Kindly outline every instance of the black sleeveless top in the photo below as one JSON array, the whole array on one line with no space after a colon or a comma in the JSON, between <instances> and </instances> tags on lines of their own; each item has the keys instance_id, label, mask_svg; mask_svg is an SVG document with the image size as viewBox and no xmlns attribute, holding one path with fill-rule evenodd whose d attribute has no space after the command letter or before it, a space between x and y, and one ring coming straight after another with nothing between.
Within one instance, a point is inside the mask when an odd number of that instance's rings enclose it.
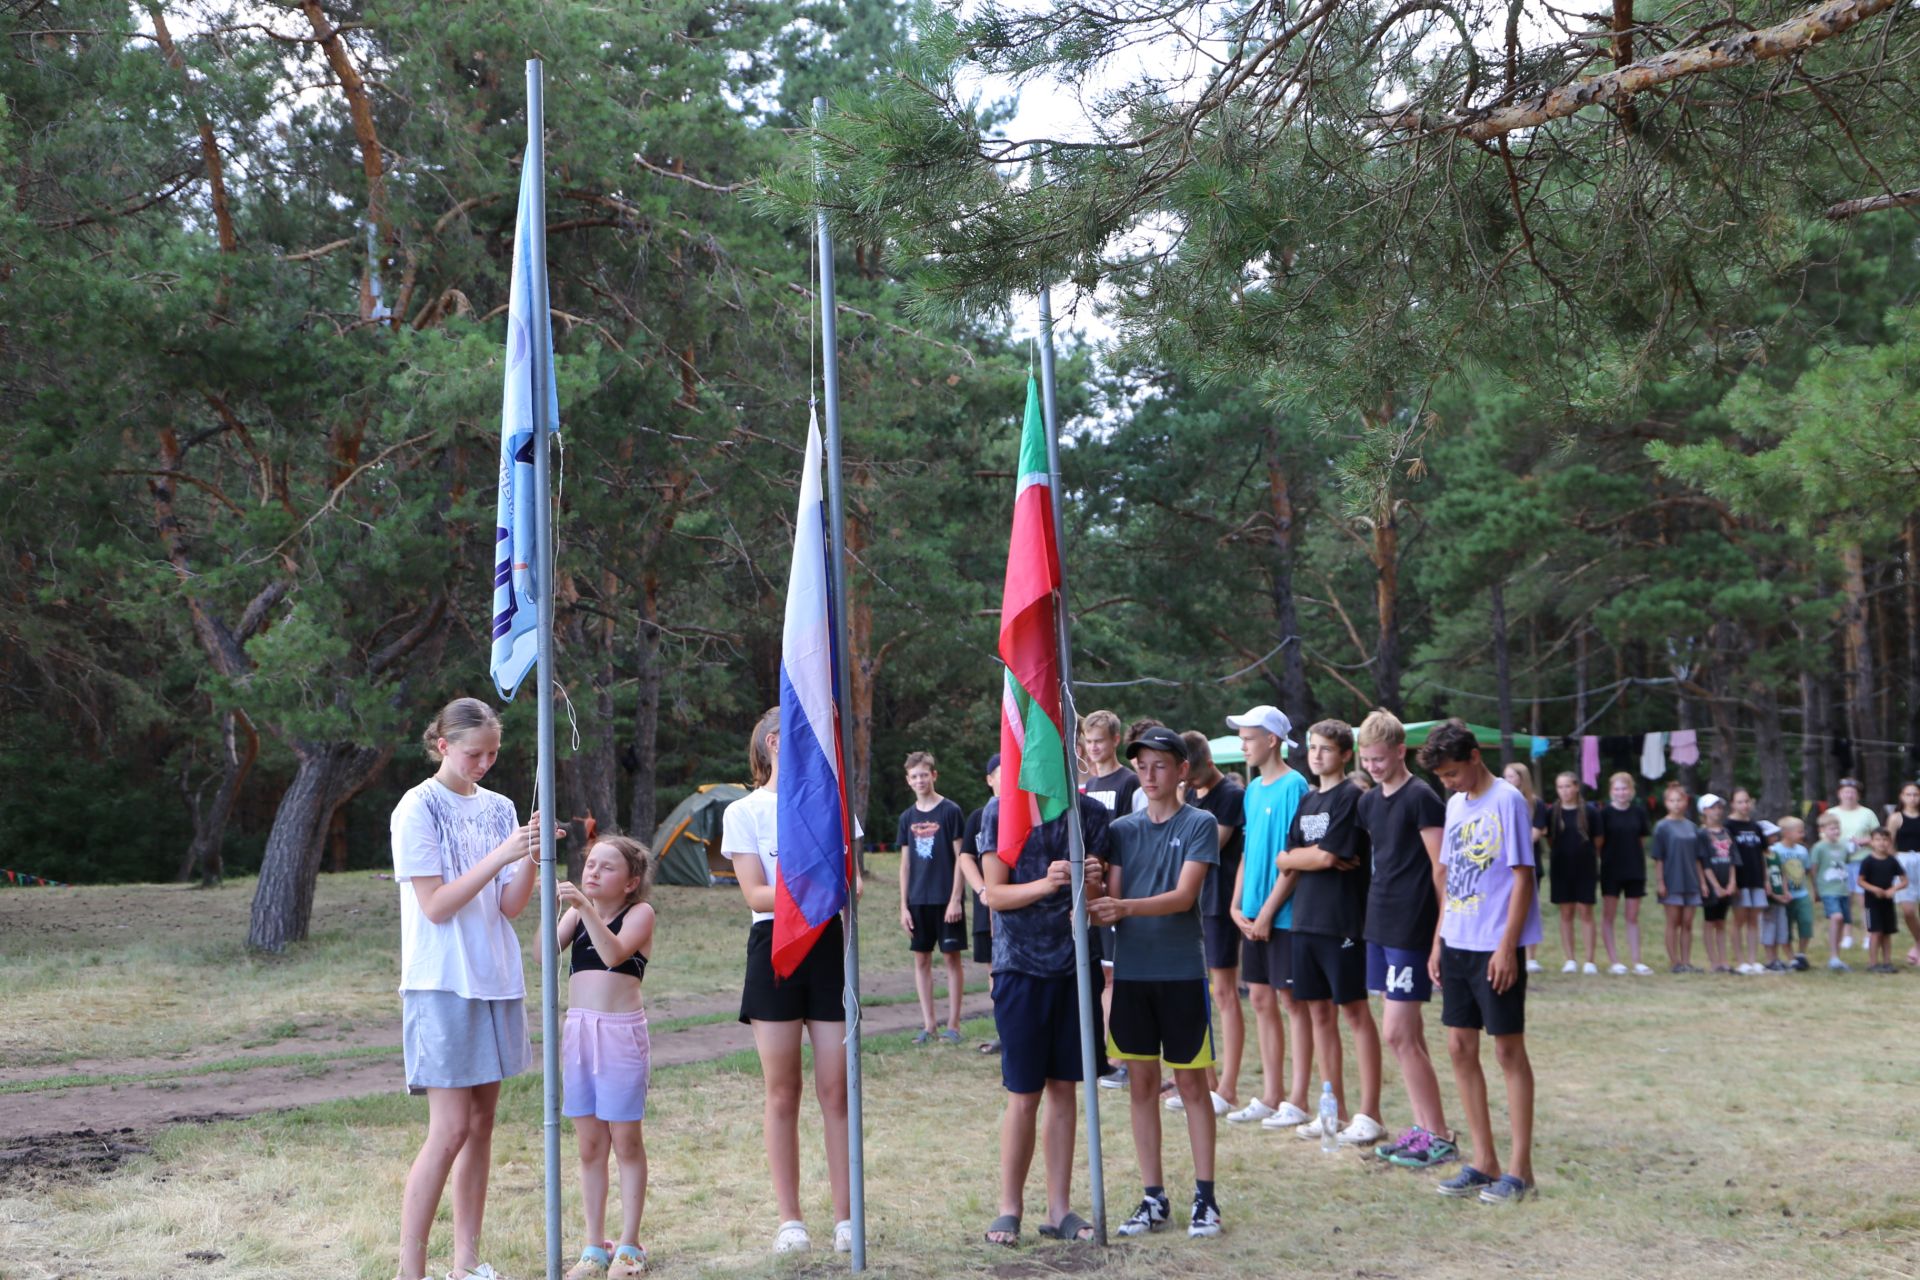
<instances>
[{"instance_id":1,"label":"black sleeveless top","mask_svg":"<svg viewBox=\"0 0 1920 1280\"><path fill-rule=\"evenodd\" d=\"M1920 818L1907 817L1903 812L1901 825L1894 833L1895 852L1920 852Z\"/></svg>"},{"instance_id":2,"label":"black sleeveless top","mask_svg":"<svg viewBox=\"0 0 1920 1280\"><path fill-rule=\"evenodd\" d=\"M584 924L578 926L571 946L570 974L598 971L629 975L638 979L643 977L648 958L636 952L625 961L609 969L598 954ZM617 935L630 907L619 912L607 925L608 931Z\"/></svg>"}]
</instances>

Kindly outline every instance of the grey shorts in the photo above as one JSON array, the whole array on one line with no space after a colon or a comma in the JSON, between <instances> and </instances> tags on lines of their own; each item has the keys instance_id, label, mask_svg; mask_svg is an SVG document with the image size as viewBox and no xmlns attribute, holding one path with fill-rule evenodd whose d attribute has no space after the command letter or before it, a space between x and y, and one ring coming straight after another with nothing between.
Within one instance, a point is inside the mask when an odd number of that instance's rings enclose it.
<instances>
[{"instance_id":1,"label":"grey shorts","mask_svg":"<svg viewBox=\"0 0 1920 1280\"><path fill-rule=\"evenodd\" d=\"M1788 910L1785 904L1771 903L1764 909L1759 919L1759 942L1763 945L1789 945L1791 940L1789 931Z\"/></svg>"},{"instance_id":2,"label":"grey shorts","mask_svg":"<svg viewBox=\"0 0 1920 1280\"><path fill-rule=\"evenodd\" d=\"M1667 906L1699 907L1703 904L1701 894L1697 893L1673 894L1671 893L1658 899L1661 904Z\"/></svg>"},{"instance_id":3,"label":"grey shorts","mask_svg":"<svg viewBox=\"0 0 1920 1280\"><path fill-rule=\"evenodd\" d=\"M1740 908L1761 909L1769 905L1766 893L1763 889L1753 888L1738 888L1735 892L1733 906Z\"/></svg>"},{"instance_id":4,"label":"grey shorts","mask_svg":"<svg viewBox=\"0 0 1920 1280\"><path fill-rule=\"evenodd\" d=\"M407 1092L420 1094L429 1088L463 1088L498 1082L526 1070L532 1060L523 999L493 1000L467 999L449 991L403 991L403 1046Z\"/></svg>"}]
</instances>

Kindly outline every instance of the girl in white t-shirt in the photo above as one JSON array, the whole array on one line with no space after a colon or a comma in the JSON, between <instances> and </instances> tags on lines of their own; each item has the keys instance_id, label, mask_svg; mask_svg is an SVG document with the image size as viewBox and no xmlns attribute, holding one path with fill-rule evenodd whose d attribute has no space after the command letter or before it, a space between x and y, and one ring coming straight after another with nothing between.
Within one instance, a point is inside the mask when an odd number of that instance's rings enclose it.
<instances>
[{"instance_id":1,"label":"girl in white t-shirt","mask_svg":"<svg viewBox=\"0 0 1920 1280\"><path fill-rule=\"evenodd\" d=\"M405 794L390 819L394 863L400 898L404 1059L409 1092L427 1094L429 1115L428 1135L407 1176L402 1205L399 1280L423 1280L430 1229L450 1174L453 1180L453 1279L492 1280L494 1270L478 1261L478 1230L484 1213L495 1111L502 1079L524 1070L530 1061L520 946L511 922L524 909L534 886L539 817L520 825L512 801L478 786L497 758L501 738L499 720L487 703L464 697L447 705L427 728L423 742L438 771Z\"/></svg>"},{"instance_id":2,"label":"girl in white t-shirt","mask_svg":"<svg viewBox=\"0 0 1920 1280\"><path fill-rule=\"evenodd\" d=\"M802 1085L802 1027L814 1046L814 1087L823 1118L827 1162L836 1219L834 1249L846 1253L852 1246L847 1137L848 1114L844 1034L844 934L839 916L829 922L793 975L776 981L772 965L772 937L778 873L777 796L779 713L777 706L763 714L749 741L749 762L756 789L723 812L722 852L732 860L741 889L752 912L740 1021L751 1025L766 1084L763 1131L780 1221L772 1248L777 1252L805 1251L812 1246L802 1215L799 1181L798 1118Z\"/></svg>"}]
</instances>

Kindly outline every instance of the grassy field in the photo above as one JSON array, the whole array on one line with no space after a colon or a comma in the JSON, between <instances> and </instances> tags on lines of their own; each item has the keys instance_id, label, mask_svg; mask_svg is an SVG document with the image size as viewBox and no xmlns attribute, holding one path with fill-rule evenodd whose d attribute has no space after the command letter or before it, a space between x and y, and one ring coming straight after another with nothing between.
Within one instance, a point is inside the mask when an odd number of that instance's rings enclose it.
<instances>
[{"instance_id":1,"label":"grassy field","mask_svg":"<svg viewBox=\"0 0 1920 1280\"><path fill-rule=\"evenodd\" d=\"M1535 978L1529 1030L1539 1082L1538 1200L1506 1211L1434 1196L1430 1177L1377 1167L1282 1134L1223 1132L1218 1182L1228 1230L1219 1241L1193 1242L1174 1232L1101 1252L1033 1243L1012 1254L975 1243L993 1208L999 1092L996 1063L964 1050L911 1048L901 1036L875 1038L866 1064L870 1262L882 1276L1042 1276L1094 1266L1117 1277L1299 1274L1333 1276L1810 1277L1911 1276L1920 1235L1920 1123L1905 1011L1920 980L1816 973L1765 977ZM210 1280L306 1273L383 1280L392 1275L398 1189L423 1129L424 1104L389 1094L228 1124L170 1129L108 1178L0 1186L0 1275L16 1280L194 1275ZM750 1054L657 1074L647 1123L653 1174L644 1236L658 1273L683 1276L825 1274L840 1269L831 1255L775 1262L764 1251L774 1225L758 1131L760 1083ZM538 1080L523 1077L506 1088L486 1235L487 1255L505 1276L535 1277L542 1267ZM1102 1093L1110 1210L1116 1223L1139 1195L1121 1096ZM174 958L172 983L238 993L227 952ZM816 1125L803 1124L815 1238L831 1227ZM1168 1173L1177 1201L1191 1174L1180 1129L1169 1127ZM157 944L137 937L102 963L126 972ZM1390 1062L1386 1120L1397 1127L1407 1117ZM568 1255L579 1247L569 1138ZM431 1258L445 1270L448 1226L443 1219ZM720 932L736 948L740 924L729 905ZM1037 1172L1028 1209L1028 1240L1039 1217ZM727 991L738 972L716 963L713 981ZM313 948L359 959L338 939Z\"/></svg>"}]
</instances>

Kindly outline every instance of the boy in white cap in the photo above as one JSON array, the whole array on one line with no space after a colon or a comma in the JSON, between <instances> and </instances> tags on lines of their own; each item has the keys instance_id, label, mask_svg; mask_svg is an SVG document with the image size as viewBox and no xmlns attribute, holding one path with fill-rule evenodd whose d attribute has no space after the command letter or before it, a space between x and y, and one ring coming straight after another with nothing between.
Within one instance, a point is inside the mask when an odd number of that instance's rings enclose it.
<instances>
[{"instance_id":1,"label":"boy in white cap","mask_svg":"<svg viewBox=\"0 0 1920 1280\"><path fill-rule=\"evenodd\" d=\"M1225 721L1238 732L1251 778L1243 794L1243 851L1229 906L1230 917L1243 936L1241 972L1255 1017L1256 1041L1262 1066L1262 1090L1245 1108L1228 1113L1229 1124L1259 1123L1269 1129L1295 1128L1311 1118L1305 1110L1311 1052L1311 1027L1304 1010L1295 1010L1291 992L1291 893L1295 877L1280 871L1277 857L1286 850L1287 832L1310 785L1304 775L1287 764L1282 747L1293 746L1290 719L1276 707L1263 703ZM1285 1075L1285 1049L1291 1023L1295 1061L1292 1082Z\"/></svg>"}]
</instances>

